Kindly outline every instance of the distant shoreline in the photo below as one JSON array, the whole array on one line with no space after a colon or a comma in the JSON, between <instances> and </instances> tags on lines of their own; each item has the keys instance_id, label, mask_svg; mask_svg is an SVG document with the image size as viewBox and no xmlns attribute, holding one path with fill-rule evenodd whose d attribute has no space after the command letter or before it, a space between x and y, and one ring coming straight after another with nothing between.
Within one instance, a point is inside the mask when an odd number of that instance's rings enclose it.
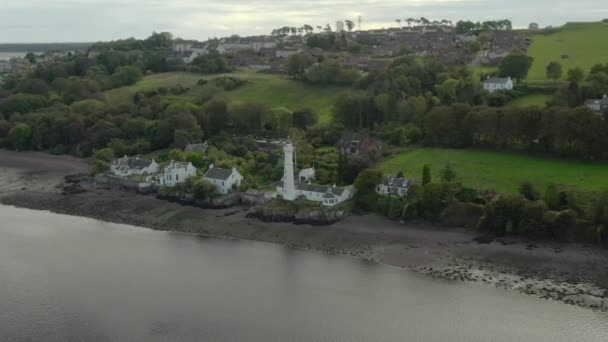
<instances>
[{"instance_id":1,"label":"distant shoreline","mask_svg":"<svg viewBox=\"0 0 608 342\"><path fill-rule=\"evenodd\" d=\"M608 250L571 244L545 243L532 244L516 239L505 239L487 244L474 242L475 232L462 228L453 229L435 227L424 224L400 224L374 215L354 216L331 226L319 227L281 223L270 224L246 218L247 208L242 207L222 210L206 210L162 201L153 197L118 191L100 190L72 195L62 195L57 187L65 175L88 172L87 162L77 158L52 156L40 153L21 153L0 150L0 203L20 207L85 217L160 230L174 231L208 236L272 242L295 248L319 251L371 260L444 279L482 283L584 307L608 311L608 275L605 271L608 260Z\"/></svg>"}]
</instances>

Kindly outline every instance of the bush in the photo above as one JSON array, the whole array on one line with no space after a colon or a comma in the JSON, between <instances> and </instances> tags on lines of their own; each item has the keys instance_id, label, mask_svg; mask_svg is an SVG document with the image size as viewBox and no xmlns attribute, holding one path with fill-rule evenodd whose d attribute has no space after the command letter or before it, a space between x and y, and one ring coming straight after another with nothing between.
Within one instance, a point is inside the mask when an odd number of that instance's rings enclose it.
<instances>
[{"instance_id":1,"label":"bush","mask_svg":"<svg viewBox=\"0 0 608 342\"><path fill-rule=\"evenodd\" d=\"M525 198L528 200L532 201L536 201L540 199L540 195L539 193L531 182L527 181L522 183L519 189L520 194Z\"/></svg>"},{"instance_id":2,"label":"bush","mask_svg":"<svg viewBox=\"0 0 608 342\"><path fill-rule=\"evenodd\" d=\"M97 160L103 161L109 163L115 158L114 151L110 148L106 148L98 150L94 153L94 158Z\"/></svg>"},{"instance_id":3,"label":"bush","mask_svg":"<svg viewBox=\"0 0 608 342\"><path fill-rule=\"evenodd\" d=\"M457 201L453 201L441 214L440 219L441 225L452 227L464 227L473 228L477 227L478 223L484 212L484 207L485 206L473 203L465 203Z\"/></svg>"}]
</instances>

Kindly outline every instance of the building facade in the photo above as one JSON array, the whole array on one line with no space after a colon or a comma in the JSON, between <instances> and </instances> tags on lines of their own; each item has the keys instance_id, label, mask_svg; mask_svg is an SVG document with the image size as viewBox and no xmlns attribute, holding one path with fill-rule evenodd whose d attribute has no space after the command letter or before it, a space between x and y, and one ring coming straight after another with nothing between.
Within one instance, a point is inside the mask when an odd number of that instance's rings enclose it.
<instances>
[{"instance_id":1,"label":"building facade","mask_svg":"<svg viewBox=\"0 0 608 342\"><path fill-rule=\"evenodd\" d=\"M196 177L197 173L197 169L190 163L171 161L170 164L164 167L159 174L150 177L149 181L156 184L163 186L167 186L172 187L178 184L184 183L188 178L192 177Z\"/></svg>"},{"instance_id":2,"label":"building facade","mask_svg":"<svg viewBox=\"0 0 608 342\"><path fill-rule=\"evenodd\" d=\"M223 194L227 194L237 189L241 186L244 177L240 174L236 168L229 169L217 168L211 163L208 170L205 174L203 178L207 181L215 185L217 192Z\"/></svg>"},{"instance_id":3,"label":"building facade","mask_svg":"<svg viewBox=\"0 0 608 342\"><path fill-rule=\"evenodd\" d=\"M376 189L376 193L380 195L390 195L394 196L405 197L408 193L409 188L410 184L410 181L404 178L388 177L384 179L383 183L377 185Z\"/></svg>"},{"instance_id":4,"label":"building facade","mask_svg":"<svg viewBox=\"0 0 608 342\"><path fill-rule=\"evenodd\" d=\"M488 77L488 79L484 83L484 90L489 93L493 93L501 91L508 91L513 90L514 83L510 77L506 78L492 78Z\"/></svg>"},{"instance_id":5,"label":"building facade","mask_svg":"<svg viewBox=\"0 0 608 342\"><path fill-rule=\"evenodd\" d=\"M110 170L113 174L117 176L126 177L136 175L140 176L151 175L157 173L159 169L159 165L153 160L140 159L139 157L131 158L126 156L122 158L116 159L111 163Z\"/></svg>"}]
</instances>

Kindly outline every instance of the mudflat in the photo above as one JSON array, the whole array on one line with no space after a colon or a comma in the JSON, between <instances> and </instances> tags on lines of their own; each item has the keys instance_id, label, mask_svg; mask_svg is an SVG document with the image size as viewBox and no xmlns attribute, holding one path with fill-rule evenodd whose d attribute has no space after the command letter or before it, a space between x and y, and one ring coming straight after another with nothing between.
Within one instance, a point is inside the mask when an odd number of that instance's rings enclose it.
<instances>
[{"instance_id":1,"label":"mudflat","mask_svg":"<svg viewBox=\"0 0 608 342\"><path fill-rule=\"evenodd\" d=\"M64 175L88 172L87 162L76 158L52 156L38 153L23 153L0 151L0 202L4 204L94 218L110 222L123 223L159 230L168 230L217 237L254 240L278 243L294 248L316 250L328 253L348 255L391 265L445 279L483 283L540 297L608 312L608 251L599 247L549 242L533 242L512 238L496 240L486 244L476 242L477 231L467 229L437 227L424 223L398 223L375 215L351 216L334 225L321 227L280 223L266 223L246 217L248 208L240 207L223 210L206 210L163 201L149 195L145 196L127 192L101 189L72 195L64 195L59 191Z\"/></svg>"}]
</instances>

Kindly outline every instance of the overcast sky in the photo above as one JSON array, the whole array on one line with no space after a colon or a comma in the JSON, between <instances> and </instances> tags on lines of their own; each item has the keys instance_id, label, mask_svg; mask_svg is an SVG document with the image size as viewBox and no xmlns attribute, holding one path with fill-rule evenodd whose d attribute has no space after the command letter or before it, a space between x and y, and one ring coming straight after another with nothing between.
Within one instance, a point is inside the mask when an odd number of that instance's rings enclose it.
<instances>
[{"instance_id":1,"label":"overcast sky","mask_svg":"<svg viewBox=\"0 0 608 342\"><path fill-rule=\"evenodd\" d=\"M531 22L537 22L543 25L560 25L568 21L588 21L608 18L608 0L361 0L254 0L223 0L219 1L203 0L0 0L0 42L87 42L131 37L144 38L154 31L168 31L179 37L204 40L210 37L226 36L234 33L242 35L267 34L274 28L283 26L322 25L345 19L356 21L357 16L363 16L363 29L396 26L395 19L424 16L429 19L467 20L511 19L516 27L526 26Z\"/></svg>"}]
</instances>

